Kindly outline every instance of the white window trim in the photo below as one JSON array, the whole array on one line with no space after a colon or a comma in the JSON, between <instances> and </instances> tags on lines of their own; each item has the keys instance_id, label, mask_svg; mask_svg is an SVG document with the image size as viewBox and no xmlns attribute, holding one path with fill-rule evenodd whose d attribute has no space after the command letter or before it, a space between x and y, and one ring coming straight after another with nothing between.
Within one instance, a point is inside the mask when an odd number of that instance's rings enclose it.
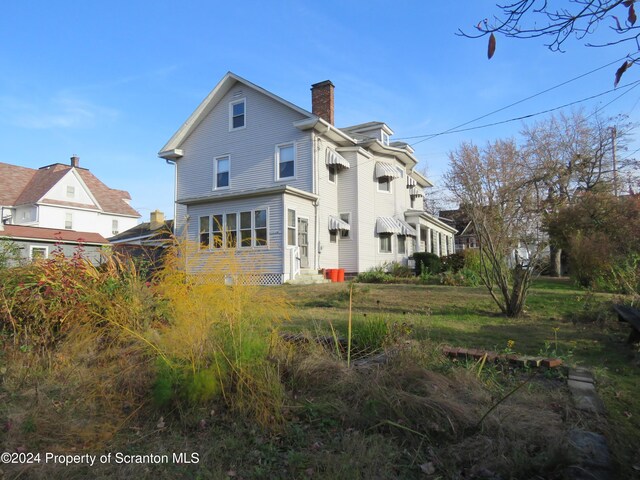
<instances>
[{"instance_id":1,"label":"white window trim","mask_svg":"<svg viewBox=\"0 0 640 480\"><path fill-rule=\"evenodd\" d=\"M334 185L337 184L338 173L338 169L336 165L328 165L327 168L328 172L327 173L327 178L329 183ZM331 170L333 170L334 174L333 173L334 179L332 182L331 178Z\"/></svg>"},{"instance_id":2,"label":"white window trim","mask_svg":"<svg viewBox=\"0 0 640 480\"><path fill-rule=\"evenodd\" d=\"M338 216L339 219L344 221L349 224L350 227L352 227L352 223L351 222L352 216L351 212L340 212L339 211ZM342 235L343 230L339 230L338 235L339 240L349 240L352 238L351 233L351 229L347 231L347 235L345 236ZM348 219L349 220L344 220L342 219L342 215L347 215Z\"/></svg>"},{"instance_id":3,"label":"white window trim","mask_svg":"<svg viewBox=\"0 0 640 480\"><path fill-rule=\"evenodd\" d=\"M213 164L213 190L227 190L231 188L231 154L219 155L221 156L214 157ZM218 160L224 159L228 159L228 166L229 164L228 173L228 185L221 187L217 185L218 163Z\"/></svg>"},{"instance_id":4,"label":"white window trim","mask_svg":"<svg viewBox=\"0 0 640 480\"><path fill-rule=\"evenodd\" d=\"M69 198L75 198L75 186L71 185L67 185L66 190L66 197Z\"/></svg>"},{"instance_id":5,"label":"white window trim","mask_svg":"<svg viewBox=\"0 0 640 480\"><path fill-rule=\"evenodd\" d=\"M198 217L198 222L197 239L199 247L199 251L212 251L211 243L212 229L212 215L203 215ZM200 236L202 232L200 231L201 225L201 219L206 217L208 222L207 231L208 240L206 248L203 246L201 242Z\"/></svg>"},{"instance_id":6,"label":"white window trim","mask_svg":"<svg viewBox=\"0 0 640 480\"><path fill-rule=\"evenodd\" d=\"M392 188L393 180L388 177L381 177L376 179L376 186L377 192L385 194L391 194L392 192ZM389 186L389 190L381 190L380 187L380 178L385 178Z\"/></svg>"},{"instance_id":7,"label":"white window trim","mask_svg":"<svg viewBox=\"0 0 640 480\"><path fill-rule=\"evenodd\" d=\"M69 212L65 212L64 229L67 230L73 230L73 214ZM70 226L68 228L67 226L67 222L69 222Z\"/></svg>"},{"instance_id":8,"label":"white window trim","mask_svg":"<svg viewBox=\"0 0 640 480\"><path fill-rule=\"evenodd\" d=\"M388 255L393 254L394 252L394 243L393 237L394 235L390 233L385 233L381 234L377 234L377 249L379 254ZM384 237L388 237L390 240L390 251L382 251L381 246L381 239Z\"/></svg>"},{"instance_id":9,"label":"white window trim","mask_svg":"<svg viewBox=\"0 0 640 480\"><path fill-rule=\"evenodd\" d=\"M36 249L44 249L45 251L45 255L41 258L47 259L49 254L49 247L47 246L43 246L31 245L30 248L29 255L30 260L33 260L33 250Z\"/></svg>"},{"instance_id":10,"label":"white window trim","mask_svg":"<svg viewBox=\"0 0 640 480\"><path fill-rule=\"evenodd\" d=\"M384 145L388 146L390 142L390 135L383 131L381 131L381 142Z\"/></svg>"},{"instance_id":11,"label":"white window trim","mask_svg":"<svg viewBox=\"0 0 640 480\"><path fill-rule=\"evenodd\" d=\"M286 181L295 180L297 175L298 167L296 159L297 159L297 149L296 142L284 142L286 143L277 144L275 147L275 152L274 156L275 162L274 166L275 174L275 181ZM289 146L293 146L293 157L294 175L290 177L280 177L279 174L280 170L279 166L280 162L280 149Z\"/></svg>"},{"instance_id":12,"label":"white window trim","mask_svg":"<svg viewBox=\"0 0 640 480\"><path fill-rule=\"evenodd\" d=\"M229 102L229 131L236 131L241 130L246 128L247 122L247 108L246 97L245 97ZM244 102L244 122L243 126L234 128L233 125L233 106Z\"/></svg>"},{"instance_id":13,"label":"white window trim","mask_svg":"<svg viewBox=\"0 0 640 480\"><path fill-rule=\"evenodd\" d=\"M399 256L400 255L407 256L409 251L409 245L408 236L404 235L396 235L396 246L397 244L396 250ZM401 236L404 240L404 252L400 252L400 240Z\"/></svg>"},{"instance_id":14,"label":"white window trim","mask_svg":"<svg viewBox=\"0 0 640 480\"><path fill-rule=\"evenodd\" d=\"M252 248L259 249L268 249L270 245L269 242L269 234L270 230L269 225L269 210L266 206L265 208L257 208L252 210ZM255 220L255 212L259 211L264 209L265 213L265 222L266 236L265 241L266 241L265 245L256 245L256 237L255 233L256 229Z\"/></svg>"},{"instance_id":15,"label":"white window trim","mask_svg":"<svg viewBox=\"0 0 640 480\"><path fill-rule=\"evenodd\" d=\"M293 248L298 246L298 235L297 220L298 218L296 210L292 208L286 208L286 228L287 232L286 237L286 243L288 248ZM288 233L290 229L294 229L294 244L289 246L288 237ZM289 226L289 211L294 211L294 227Z\"/></svg>"}]
</instances>

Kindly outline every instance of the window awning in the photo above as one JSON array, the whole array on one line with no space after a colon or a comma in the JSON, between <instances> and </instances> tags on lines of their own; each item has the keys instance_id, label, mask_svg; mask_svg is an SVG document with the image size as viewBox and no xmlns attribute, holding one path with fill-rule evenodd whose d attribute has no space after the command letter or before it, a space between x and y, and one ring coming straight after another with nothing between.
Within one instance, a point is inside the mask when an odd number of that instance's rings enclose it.
<instances>
[{"instance_id":1,"label":"window awning","mask_svg":"<svg viewBox=\"0 0 640 480\"><path fill-rule=\"evenodd\" d=\"M400 235L403 235L417 237L417 233L415 229L409 224L405 221L401 219L396 219L396 220L400 226L401 230Z\"/></svg>"},{"instance_id":2,"label":"window awning","mask_svg":"<svg viewBox=\"0 0 640 480\"><path fill-rule=\"evenodd\" d=\"M424 194L422 190L416 187L412 187L410 191L410 196L413 197L424 197Z\"/></svg>"},{"instance_id":3,"label":"window awning","mask_svg":"<svg viewBox=\"0 0 640 480\"><path fill-rule=\"evenodd\" d=\"M385 233L394 234L392 233L401 234L402 230L401 225L394 218L390 217L378 217L376 220L376 231L378 234Z\"/></svg>"},{"instance_id":4,"label":"window awning","mask_svg":"<svg viewBox=\"0 0 640 480\"><path fill-rule=\"evenodd\" d=\"M399 170L394 166L390 164L382 162L377 162L375 166L375 174L377 179L385 177L391 179L400 178L401 174Z\"/></svg>"},{"instance_id":5,"label":"window awning","mask_svg":"<svg viewBox=\"0 0 640 480\"><path fill-rule=\"evenodd\" d=\"M409 176L407 176L407 188L417 187L417 183L416 180Z\"/></svg>"},{"instance_id":6,"label":"window awning","mask_svg":"<svg viewBox=\"0 0 640 480\"><path fill-rule=\"evenodd\" d=\"M350 225L346 222L338 218L333 216L329 216L329 231L335 231L339 230L344 231L349 231L350 229Z\"/></svg>"},{"instance_id":7,"label":"window awning","mask_svg":"<svg viewBox=\"0 0 640 480\"><path fill-rule=\"evenodd\" d=\"M326 152L326 166L336 166L340 168L350 168L349 162L336 152L332 150L328 149Z\"/></svg>"}]
</instances>

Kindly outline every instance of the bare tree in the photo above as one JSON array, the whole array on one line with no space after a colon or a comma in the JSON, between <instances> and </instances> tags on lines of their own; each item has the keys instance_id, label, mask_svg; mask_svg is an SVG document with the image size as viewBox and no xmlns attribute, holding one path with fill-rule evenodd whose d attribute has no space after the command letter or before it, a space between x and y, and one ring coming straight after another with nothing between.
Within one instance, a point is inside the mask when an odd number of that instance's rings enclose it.
<instances>
[{"instance_id":1,"label":"bare tree","mask_svg":"<svg viewBox=\"0 0 640 480\"><path fill-rule=\"evenodd\" d=\"M619 177L623 171L626 178L630 178L636 162L632 158L620 157L617 166L614 154L615 148L620 153L626 149L626 139L632 126L621 117L603 120L594 114L587 116L581 111L576 111L569 114L561 114L524 128L521 132L525 143L523 151L526 167L538 193L544 200L544 215L546 223L551 222L561 209L573 202L575 197L583 192L596 190L616 192L619 187ZM559 276L562 272L560 243L551 237L551 252L553 272Z\"/></svg>"},{"instance_id":2,"label":"bare tree","mask_svg":"<svg viewBox=\"0 0 640 480\"><path fill-rule=\"evenodd\" d=\"M524 158L513 140L503 141L499 140L481 149L470 143L464 143L455 151L449 154L450 168L445 177L445 183L460 203L461 208L471 221L479 243L481 263L481 277L491 296L503 313L508 316L516 317L522 314L531 280L539 272L543 252L546 246L546 238L541 233L541 211L543 200L530 178L528 169Z\"/></svg>"},{"instance_id":3,"label":"bare tree","mask_svg":"<svg viewBox=\"0 0 640 480\"><path fill-rule=\"evenodd\" d=\"M623 73L634 63L640 59L640 27L635 25L637 18L635 8L635 0L571 0L567 2L560 2L562 6L553 6L546 0L513 0L509 3L496 5L501 13L480 21L476 26L477 33L473 34L459 30L458 34L466 37L477 38L489 35L488 57L492 57L496 48L496 34L501 34L509 38L518 38L522 39L542 37L549 39L547 46L551 51L563 51L564 44L572 37L582 40L593 33L601 23L605 22L610 27L612 34L611 39L598 44L585 43L587 46L600 47L629 43L628 59L617 69L614 85L617 85Z\"/></svg>"}]
</instances>

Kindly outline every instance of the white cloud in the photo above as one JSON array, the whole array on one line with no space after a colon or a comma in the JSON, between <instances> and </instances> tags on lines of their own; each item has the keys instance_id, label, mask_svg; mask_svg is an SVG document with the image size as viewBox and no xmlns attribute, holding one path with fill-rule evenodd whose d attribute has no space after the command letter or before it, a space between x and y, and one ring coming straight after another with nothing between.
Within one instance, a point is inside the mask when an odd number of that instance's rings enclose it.
<instances>
[{"instance_id":1,"label":"white cloud","mask_svg":"<svg viewBox=\"0 0 640 480\"><path fill-rule=\"evenodd\" d=\"M54 97L45 101L26 100L10 96L0 97L0 108L3 112L2 122L21 128L32 129L53 129L90 128L105 121L111 121L119 116L117 110L99 105L67 94L59 94Z\"/></svg>"}]
</instances>

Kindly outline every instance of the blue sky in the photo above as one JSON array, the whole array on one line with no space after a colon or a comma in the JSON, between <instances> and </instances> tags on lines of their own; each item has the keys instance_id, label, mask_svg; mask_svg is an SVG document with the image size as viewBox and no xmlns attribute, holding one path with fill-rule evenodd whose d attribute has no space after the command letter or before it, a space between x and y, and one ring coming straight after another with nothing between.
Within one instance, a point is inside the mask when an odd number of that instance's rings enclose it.
<instances>
[{"instance_id":1,"label":"blue sky","mask_svg":"<svg viewBox=\"0 0 640 480\"><path fill-rule=\"evenodd\" d=\"M565 54L549 52L540 40L497 39L497 52L490 62L486 57L486 39L472 40L454 35L459 27L471 31L478 21L497 12L494 2L470 0L456 2L396 1L235 1L69 1L5 1L0 24L0 138L6 149L0 161L35 168L57 162L66 163L74 152L85 166L111 187L128 190L144 219L156 208L173 215L173 170L156 154L227 71L231 71L310 111L310 84L329 79L335 84L336 126L345 126L373 120L387 122L398 139L442 132L617 60L616 64L467 126L485 125L554 108L612 89L615 70L627 52L626 45L604 48L585 48L580 41L568 41ZM491 127L438 136L415 144L416 155L436 183L447 167L447 153L464 141L479 143L517 135L524 123L517 121ZM640 90L628 91L623 87L639 78L632 67L616 91L581 104L588 110L610 103L602 114L628 113L637 121ZM609 29L602 25L597 35L606 35Z\"/></svg>"}]
</instances>

